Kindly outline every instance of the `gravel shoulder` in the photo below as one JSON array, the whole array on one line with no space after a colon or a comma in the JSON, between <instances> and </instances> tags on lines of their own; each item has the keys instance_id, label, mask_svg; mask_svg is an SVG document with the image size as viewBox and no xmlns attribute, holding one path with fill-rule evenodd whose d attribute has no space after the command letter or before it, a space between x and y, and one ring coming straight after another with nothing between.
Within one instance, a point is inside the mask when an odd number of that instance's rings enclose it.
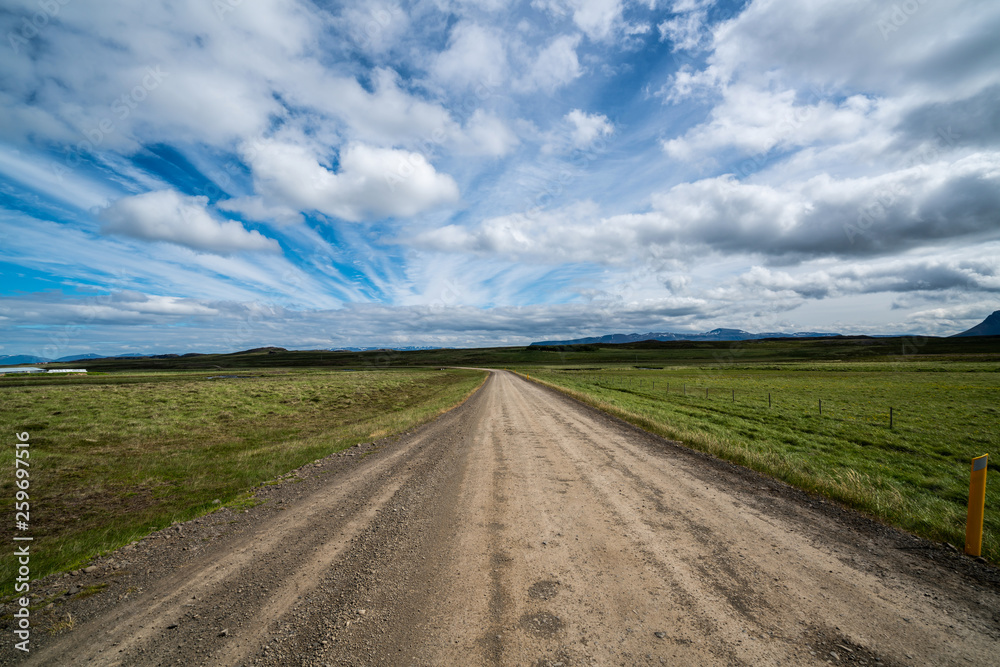
<instances>
[{"instance_id":1,"label":"gravel shoulder","mask_svg":"<svg viewBox=\"0 0 1000 667\"><path fill-rule=\"evenodd\" d=\"M35 616L31 656L18 655L8 640L0 649L0 663L51 665L386 665L779 664L990 665L1000 650L1000 577L995 569L744 469L660 439L510 373L496 371L468 402L415 431L323 459L258 492L261 504L243 511L225 510L170 528L94 563L93 571L38 583L60 601ZM50 634L43 629L55 621L64 626Z\"/></svg>"}]
</instances>

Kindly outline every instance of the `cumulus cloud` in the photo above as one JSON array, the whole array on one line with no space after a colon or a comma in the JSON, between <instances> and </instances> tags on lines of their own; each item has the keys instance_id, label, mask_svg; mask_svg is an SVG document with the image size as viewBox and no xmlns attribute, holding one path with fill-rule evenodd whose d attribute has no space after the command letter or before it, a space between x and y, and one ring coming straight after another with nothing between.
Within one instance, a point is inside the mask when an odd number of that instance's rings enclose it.
<instances>
[{"instance_id":1,"label":"cumulus cloud","mask_svg":"<svg viewBox=\"0 0 1000 667\"><path fill-rule=\"evenodd\" d=\"M923 258L899 260L894 259L871 264L846 266L795 273L756 266L739 277L738 286L753 291L789 292L808 298L826 298L860 294L929 292L938 293L947 291L1000 293L1000 262L993 260L948 260Z\"/></svg>"},{"instance_id":2,"label":"cumulus cloud","mask_svg":"<svg viewBox=\"0 0 1000 667\"><path fill-rule=\"evenodd\" d=\"M46 25L41 35L0 61L0 75L4 80L3 106L23 118L30 118L37 137L75 145L86 137L92 150L134 150L145 140L227 141L258 132L282 109L271 93L271 85L303 55L303 50L316 34L317 26L303 5L268 0L217 16L216 8L229 5L185 0L178 2L105 2L99 8L71 3L59 4L58 15ZM21 34L20 11L0 16L0 27L5 35ZM26 140L20 129L2 124L0 137L17 144ZM22 10L29 21L40 8L27 2Z\"/></svg>"},{"instance_id":3,"label":"cumulus cloud","mask_svg":"<svg viewBox=\"0 0 1000 667\"><path fill-rule=\"evenodd\" d=\"M547 11L557 17L569 16L577 27L593 40L600 41L610 39L622 26L622 19L623 3L619 0L534 0L533 5Z\"/></svg>"},{"instance_id":4,"label":"cumulus cloud","mask_svg":"<svg viewBox=\"0 0 1000 667\"><path fill-rule=\"evenodd\" d=\"M502 119L481 109L477 109L463 126L463 133L455 139L454 143L456 150L463 154L499 157L507 154L521 142L518 137Z\"/></svg>"},{"instance_id":5,"label":"cumulus cloud","mask_svg":"<svg viewBox=\"0 0 1000 667\"><path fill-rule=\"evenodd\" d=\"M678 159L700 159L724 149L734 149L742 154L765 153L773 149L786 150L820 143L843 142L853 140L871 126L871 115L878 111L874 101L862 95L852 96L839 102L816 100L811 103L801 103L795 90L774 91L762 90L751 86L735 85L728 89L724 99L712 109L708 121L693 128L682 137L664 140L663 147L667 154Z\"/></svg>"},{"instance_id":6,"label":"cumulus cloud","mask_svg":"<svg viewBox=\"0 0 1000 667\"><path fill-rule=\"evenodd\" d=\"M411 26L408 14L396 3L355 2L343 8L336 22L357 49L370 54L384 54L398 44L400 38Z\"/></svg>"},{"instance_id":7,"label":"cumulus cloud","mask_svg":"<svg viewBox=\"0 0 1000 667\"><path fill-rule=\"evenodd\" d=\"M450 33L448 48L437 56L431 66L431 73L436 80L449 84L463 86L487 85L492 86L500 85L506 79L506 49L500 37L492 31L474 23L463 22L456 25Z\"/></svg>"},{"instance_id":8,"label":"cumulus cloud","mask_svg":"<svg viewBox=\"0 0 1000 667\"><path fill-rule=\"evenodd\" d=\"M114 234L149 241L165 241L198 250L224 253L242 251L280 251L280 247L276 240L265 237L258 232L245 229L240 223L228 220L219 220L211 215L206 208L209 198L202 196L185 196L173 190L151 192L119 199L100 213L103 224L101 231L105 234Z\"/></svg>"},{"instance_id":9,"label":"cumulus cloud","mask_svg":"<svg viewBox=\"0 0 1000 667\"><path fill-rule=\"evenodd\" d=\"M743 12L713 28L712 54L707 62L721 71L724 82L737 77L763 83L778 73L789 84L801 87L820 83L837 90L865 90L875 94L950 95L993 78L1000 61L993 38L1000 27L1000 7L992 3L918 3L918 9L895 17L896 6L853 0L838 2L827 0L775 0L750 3ZM882 26L888 22L898 29L886 32Z\"/></svg>"},{"instance_id":10,"label":"cumulus cloud","mask_svg":"<svg viewBox=\"0 0 1000 667\"><path fill-rule=\"evenodd\" d=\"M686 131L683 136L668 138L663 144L669 155L699 162L733 149L748 152L793 149L820 144L844 144L862 135L894 142L897 148L927 140L944 127L967 127L969 132L991 136L1000 68L1000 52L986 43L1000 27L1000 9L980 3L965 3L955 6L921 2L918 10L893 18L893 8L862 2L845 2L775 0L752 3L735 17L713 26L709 57L703 67L681 67L661 93L667 102L676 104L697 96L714 102L709 118ZM886 21L899 23L898 29L884 35L878 26ZM943 34L940 25L950 26Z\"/></svg>"},{"instance_id":11,"label":"cumulus cloud","mask_svg":"<svg viewBox=\"0 0 1000 667\"><path fill-rule=\"evenodd\" d=\"M585 148L594 143L598 138L612 134L614 130L613 126L603 114L588 114L578 109L574 109L564 117L572 126L572 144L578 148Z\"/></svg>"},{"instance_id":12,"label":"cumulus cloud","mask_svg":"<svg viewBox=\"0 0 1000 667\"><path fill-rule=\"evenodd\" d=\"M488 220L470 229L451 226L423 234L417 242L442 250L490 253L548 261L589 261L623 265L637 256L681 258L709 253L727 255L754 254L776 262L793 262L816 257L845 257L886 255L951 240L1000 237L994 214L1000 207L1000 156L978 154L957 161L911 167L875 177L836 179L825 174L779 187L738 181L729 175L680 184L651 198L651 212L601 217L594 205L581 205L562 210L510 215Z\"/></svg>"},{"instance_id":13,"label":"cumulus cloud","mask_svg":"<svg viewBox=\"0 0 1000 667\"><path fill-rule=\"evenodd\" d=\"M314 210L334 217L353 222L391 217L409 217L436 207L455 202L459 197L458 187L450 176L441 174L420 154L402 150L379 148L359 143L348 146L340 155L339 166L336 170L325 168L310 149L302 145L269 140L245 148L246 158L251 164L257 190L270 201L286 203L302 210Z\"/></svg>"},{"instance_id":14,"label":"cumulus cloud","mask_svg":"<svg viewBox=\"0 0 1000 667\"><path fill-rule=\"evenodd\" d=\"M66 301L36 300L32 304L38 309L17 318L23 322L38 325L132 325L159 322L199 321L219 316L219 310L206 302L190 298L149 294L133 291L121 290L99 297ZM0 312L13 314L11 306L0 306Z\"/></svg>"},{"instance_id":15,"label":"cumulus cloud","mask_svg":"<svg viewBox=\"0 0 1000 667\"><path fill-rule=\"evenodd\" d=\"M552 92L581 76L582 72L576 51L580 39L579 35L563 35L555 38L537 54L533 64L520 80L516 82L516 87L520 90L527 92L538 90L546 92Z\"/></svg>"},{"instance_id":16,"label":"cumulus cloud","mask_svg":"<svg viewBox=\"0 0 1000 667\"><path fill-rule=\"evenodd\" d=\"M681 0L671 5L672 17L658 24L658 28L661 40L671 42L673 51L700 49L707 42L710 36L706 23L708 7L714 4L714 0Z\"/></svg>"}]
</instances>

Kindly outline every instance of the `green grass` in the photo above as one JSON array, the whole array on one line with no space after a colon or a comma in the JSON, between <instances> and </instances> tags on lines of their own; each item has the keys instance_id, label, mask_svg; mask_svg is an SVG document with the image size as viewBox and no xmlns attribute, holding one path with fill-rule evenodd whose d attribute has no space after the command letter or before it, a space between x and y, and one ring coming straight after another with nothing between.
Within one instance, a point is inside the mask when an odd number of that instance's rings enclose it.
<instances>
[{"instance_id":1,"label":"green grass","mask_svg":"<svg viewBox=\"0 0 1000 667\"><path fill-rule=\"evenodd\" d=\"M520 371L646 429L834 499L927 538L963 546L971 458L986 452L1000 457L1000 362L820 363L722 364L697 367L672 365L670 359L661 359L661 369L520 367ZM996 464L990 464L982 555L1000 563L1000 484ZM889 408L894 408L893 429L888 428Z\"/></svg>"},{"instance_id":2,"label":"green grass","mask_svg":"<svg viewBox=\"0 0 1000 667\"><path fill-rule=\"evenodd\" d=\"M111 374L94 378L37 377L27 382L0 384L0 429L7 439L0 476L0 506L10 522L14 521L14 433L30 432L30 478L32 578L76 567L94 557L179 520L186 520L227 503L238 509L250 505L248 490L305 464L356 443L386 437L428 420L464 400L486 377L478 371L420 369L411 370L248 372L254 378L209 380L206 372L159 372ZM3 596L13 592L13 548L5 550L0 565Z\"/></svg>"}]
</instances>

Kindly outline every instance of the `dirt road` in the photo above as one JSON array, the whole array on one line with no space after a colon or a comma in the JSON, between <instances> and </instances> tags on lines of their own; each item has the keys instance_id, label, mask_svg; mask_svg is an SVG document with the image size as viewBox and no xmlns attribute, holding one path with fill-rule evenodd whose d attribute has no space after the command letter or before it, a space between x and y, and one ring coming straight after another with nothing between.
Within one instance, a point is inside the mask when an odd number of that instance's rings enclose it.
<instances>
[{"instance_id":1,"label":"dirt road","mask_svg":"<svg viewBox=\"0 0 1000 667\"><path fill-rule=\"evenodd\" d=\"M1000 587L995 570L774 482L650 436L509 373L497 372L465 405L397 440L335 456L300 471L289 483L261 490L266 502L244 514L225 511L174 529L98 563L97 571L76 578L111 583L101 594L73 603L74 629L37 638L28 663L51 665L338 665L342 664L459 665L775 665L779 664L994 665L1000 662ZM6 645L2 658L16 661Z\"/></svg>"}]
</instances>

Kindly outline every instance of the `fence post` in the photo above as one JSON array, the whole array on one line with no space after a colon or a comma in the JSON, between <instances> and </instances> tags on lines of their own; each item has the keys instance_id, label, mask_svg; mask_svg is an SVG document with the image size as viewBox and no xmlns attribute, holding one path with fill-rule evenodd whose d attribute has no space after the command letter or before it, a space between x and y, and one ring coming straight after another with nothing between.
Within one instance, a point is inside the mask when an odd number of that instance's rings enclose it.
<instances>
[{"instance_id":1,"label":"fence post","mask_svg":"<svg viewBox=\"0 0 1000 667\"><path fill-rule=\"evenodd\" d=\"M771 395L772 394L768 393L768 401L769 409L771 406Z\"/></svg>"},{"instance_id":2,"label":"fence post","mask_svg":"<svg viewBox=\"0 0 1000 667\"><path fill-rule=\"evenodd\" d=\"M894 408L890 407L889 414L889 428L892 429L893 427L893 409Z\"/></svg>"},{"instance_id":3,"label":"fence post","mask_svg":"<svg viewBox=\"0 0 1000 667\"><path fill-rule=\"evenodd\" d=\"M732 402L735 403L735 389L733 389L732 392Z\"/></svg>"},{"instance_id":4,"label":"fence post","mask_svg":"<svg viewBox=\"0 0 1000 667\"><path fill-rule=\"evenodd\" d=\"M822 413L822 401L823 400L819 399L819 414L821 417Z\"/></svg>"},{"instance_id":5,"label":"fence post","mask_svg":"<svg viewBox=\"0 0 1000 667\"><path fill-rule=\"evenodd\" d=\"M988 465L988 454L983 455L972 459L969 498L967 516L965 553L972 556L979 557L981 552L986 486L986 476Z\"/></svg>"}]
</instances>

